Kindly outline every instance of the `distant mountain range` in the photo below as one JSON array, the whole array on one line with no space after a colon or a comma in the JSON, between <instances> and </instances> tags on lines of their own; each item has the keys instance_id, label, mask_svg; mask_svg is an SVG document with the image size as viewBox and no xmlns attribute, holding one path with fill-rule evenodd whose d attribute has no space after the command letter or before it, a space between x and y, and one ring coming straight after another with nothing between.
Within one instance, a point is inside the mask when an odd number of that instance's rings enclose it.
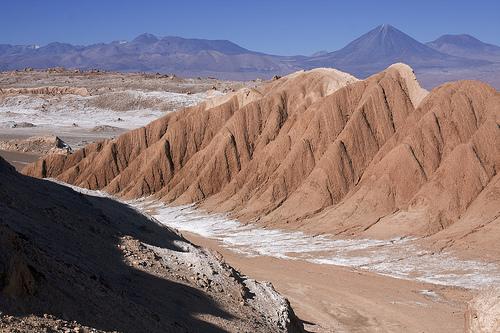
<instances>
[{"instance_id":1,"label":"distant mountain range","mask_svg":"<svg viewBox=\"0 0 500 333\"><path fill-rule=\"evenodd\" d=\"M469 35L463 34L461 35L444 35L434 41L427 43L426 45L440 52L460 57L474 59L482 59L494 62L500 62L500 47L495 45L485 43Z\"/></svg>"},{"instance_id":2,"label":"distant mountain range","mask_svg":"<svg viewBox=\"0 0 500 333\"><path fill-rule=\"evenodd\" d=\"M123 71L141 71L150 72L173 73L184 76L213 76L229 79L253 79L257 77L268 77L278 74L289 73L298 69L295 58L269 55L245 49L229 41L221 40L188 39L177 37L157 37L151 34L143 34L130 41L116 41L109 43L102 43L85 46L80 46L62 43L51 43L43 47L34 46L0 45L0 70L8 70L21 69L26 67L43 68L61 66L69 68L91 69L96 68L104 70Z\"/></svg>"},{"instance_id":3,"label":"distant mountain range","mask_svg":"<svg viewBox=\"0 0 500 333\"><path fill-rule=\"evenodd\" d=\"M360 77L364 77L380 71L397 62L404 62L416 69L422 68L443 67L467 67L487 64L485 61L459 57L441 52L435 48L421 43L395 28L386 24L378 27L358 38L340 50L314 57L311 57L305 60L306 67L313 67L324 66L333 67L350 73Z\"/></svg>"},{"instance_id":4,"label":"distant mountain range","mask_svg":"<svg viewBox=\"0 0 500 333\"><path fill-rule=\"evenodd\" d=\"M360 78L364 78L382 70L391 64L397 62L405 62L414 68L420 80L428 88L449 80L466 79L480 79L500 88L500 47L485 43L469 35L445 35L431 42L421 43L391 25L384 24L359 37L340 50L332 52L321 51L309 56L278 56L252 51L226 40L187 39L178 37L158 37L151 34L143 34L130 41L118 41L81 46L55 42L41 47L33 45L0 45L0 71L22 69L26 67L41 68L61 66L69 68L90 69L94 68L117 71L137 71L171 73L183 76L214 76L219 78L245 80L259 78L269 78L275 75L283 75L297 70L318 67L333 67L350 73Z\"/></svg>"}]
</instances>

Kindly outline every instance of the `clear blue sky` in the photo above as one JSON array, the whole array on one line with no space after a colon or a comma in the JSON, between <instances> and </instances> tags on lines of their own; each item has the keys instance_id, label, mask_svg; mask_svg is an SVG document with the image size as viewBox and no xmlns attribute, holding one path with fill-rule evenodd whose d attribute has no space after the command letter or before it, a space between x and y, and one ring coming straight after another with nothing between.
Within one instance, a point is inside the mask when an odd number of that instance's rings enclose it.
<instances>
[{"instance_id":1,"label":"clear blue sky","mask_svg":"<svg viewBox=\"0 0 500 333\"><path fill-rule=\"evenodd\" d=\"M276 54L308 54L321 50L333 51L379 24L389 23L421 41L430 41L443 34L450 33L469 33L484 41L500 45L500 0L421 0L417 1L395 0L338 1L316 0L273 0L227 1L209 0L201 1L179 0L175 1L145 0L140 1L122 0L4 0L0 6L0 43L42 45L55 41L83 44L116 40L130 40L140 33L147 32L162 36L170 35L214 39L228 39L253 50Z\"/></svg>"}]
</instances>

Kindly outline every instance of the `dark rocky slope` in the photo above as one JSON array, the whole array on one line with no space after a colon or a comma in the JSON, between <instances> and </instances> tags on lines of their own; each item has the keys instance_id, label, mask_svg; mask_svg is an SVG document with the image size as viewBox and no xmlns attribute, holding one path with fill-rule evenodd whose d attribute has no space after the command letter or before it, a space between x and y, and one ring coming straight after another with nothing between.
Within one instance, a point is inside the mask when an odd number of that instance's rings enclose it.
<instances>
[{"instance_id":1,"label":"dark rocky slope","mask_svg":"<svg viewBox=\"0 0 500 333\"><path fill-rule=\"evenodd\" d=\"M46 329L62 331L67 328L84 329L83 325L104 331L138 332L270 332L302 332L302 326L286 301L270 286L243 277L223 262L220 257L190 244L177 234L125 205L110 199L82 194L62 185L21 175L0 157L0 330L37 330Z\"/></svg>"}]
</instances>

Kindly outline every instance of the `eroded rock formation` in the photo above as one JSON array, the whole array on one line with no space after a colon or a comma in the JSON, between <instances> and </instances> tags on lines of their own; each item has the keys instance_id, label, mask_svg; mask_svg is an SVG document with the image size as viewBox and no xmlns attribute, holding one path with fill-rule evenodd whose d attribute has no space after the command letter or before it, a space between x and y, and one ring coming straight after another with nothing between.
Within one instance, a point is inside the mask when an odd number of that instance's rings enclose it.
<instances>
[{"instance_id":1,"label":"eroded rock formation","mask_svg":"<svg viewBox=\"0 0 500 333\"><path fill-rule=\"evenodd\" d=\"M40 177L51 177L86 188L103 190L127 199L152 195L168 203L181 204L197 202L207 210L230 212L233 217L282 227L301 228L315 232L383 237L414 235L440 235L433 240L442 248L471 238L473 246L481 233L500 228L499 213L498 169L500 165L499 140L500 93L482 82L462 81L445 84L428 93L420 87L411 69L403 64L396 64L360 82L343 72L323 69L295 73L250 90L245 90L171 114L112 140L92 144L68 156L50 156L26 168L25 174Z\"/></svg>"}]
</instances>

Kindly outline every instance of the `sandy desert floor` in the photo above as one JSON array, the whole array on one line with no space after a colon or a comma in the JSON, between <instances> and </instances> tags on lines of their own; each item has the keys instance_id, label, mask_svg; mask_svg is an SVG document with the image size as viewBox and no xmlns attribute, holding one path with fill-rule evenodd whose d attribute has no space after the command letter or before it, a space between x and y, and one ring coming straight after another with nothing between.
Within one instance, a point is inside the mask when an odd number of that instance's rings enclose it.
<instances>
[{"instance_id":1,"label":"sandy desert floor","mask_svg":"<svg viewBox=\"0 0 500 333\"><path fill-rule=\"evenodd\" d=\"M279 291L289 299L299 318L305 321L308 331L315 332L459 332L464 328L466 304L479 290L499 283L500 269L496 264L459 258L452 253L438 254L427 252L412 240L333 239L325 235L317 236L291 231L261 228L250 224L245 225L221 215L205 214L190 206L172 207L145 200L138 200L129 203L155 217L160 222L180 230L184 236L197 245L210 248L221 253L228 263L248 275L264 281L271 281Z\"/></svg>"},{"instance_id":2,"label":"sandy desert floor","mask_svg":"<svg viewBox=\"0 0 500 333\"><path fill-rule=\"evenodd\" d=\"M227 249L217 241L207 239L191 233L183 232L184 236L194 243L220 252L229 264L248 275L264 281L271 281L277 290L288 298L298 317L305 321L307 330L314 332L459 332L463 330L465 305L474 292L461 288L443 286L393 278L381 275L350 268L286 259L282 259L266 256L248 257Z\"/></svg>"}]
</instances>

